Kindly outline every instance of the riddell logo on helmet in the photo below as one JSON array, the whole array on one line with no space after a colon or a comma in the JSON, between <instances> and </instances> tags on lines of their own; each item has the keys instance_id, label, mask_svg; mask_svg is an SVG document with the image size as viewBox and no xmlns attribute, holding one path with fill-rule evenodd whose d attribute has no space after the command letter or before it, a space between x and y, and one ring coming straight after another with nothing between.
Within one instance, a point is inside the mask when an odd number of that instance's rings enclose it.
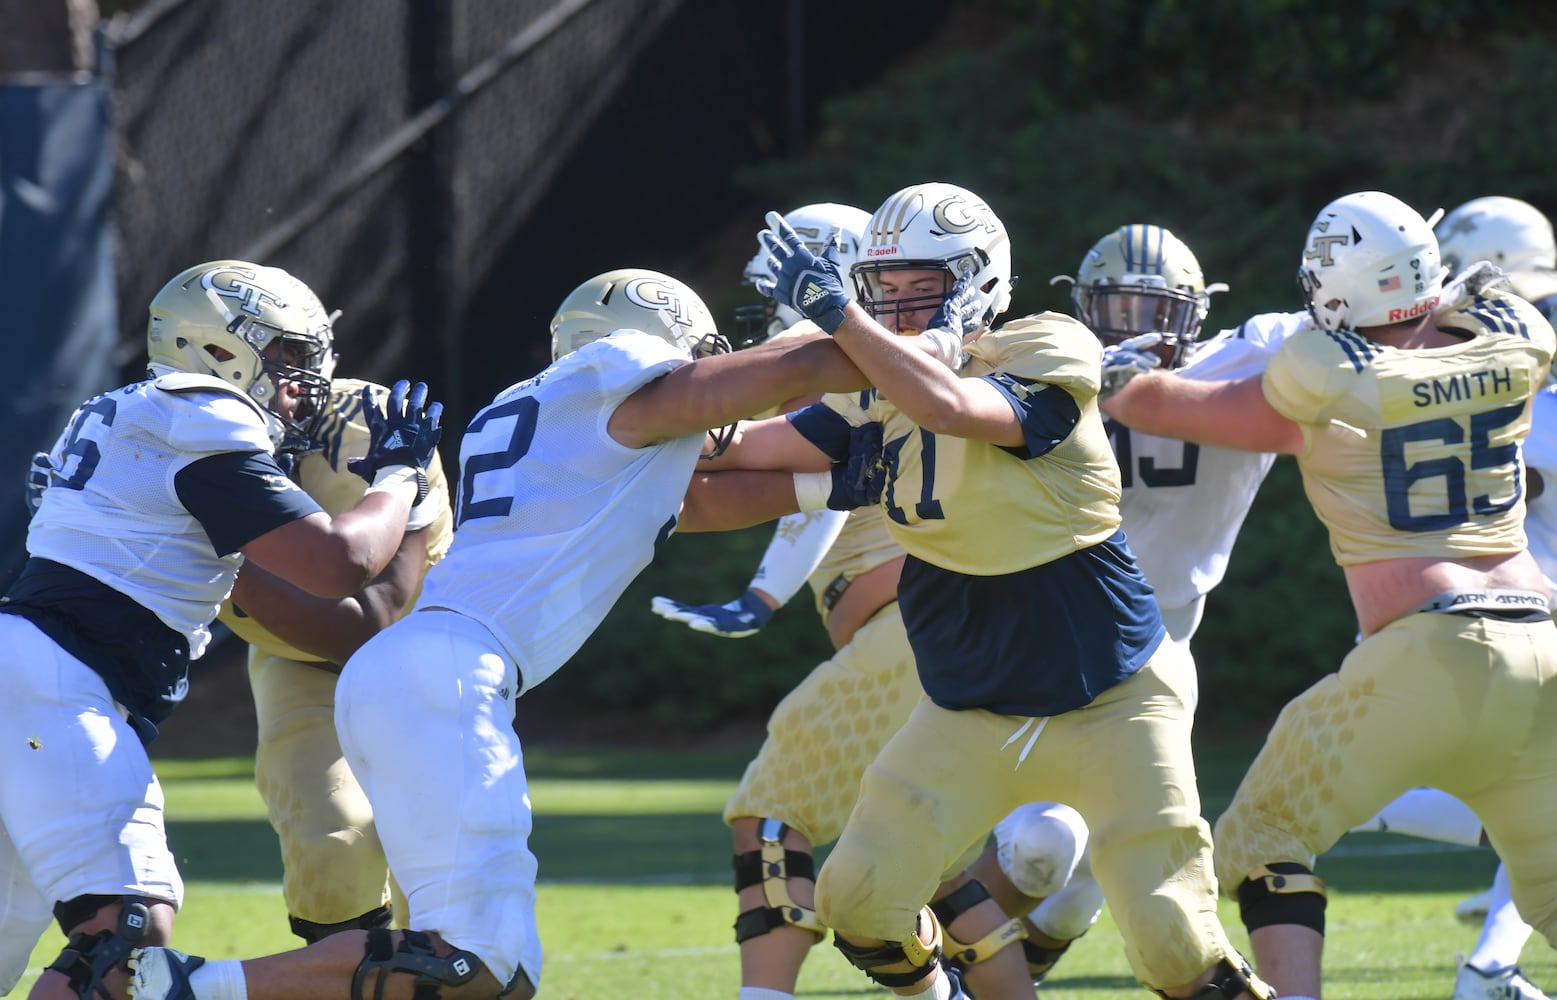
<instances>
[{"instance_id":1,"label":"riddell logo on helmet","mask_svg":"<svg viewBox=\"0 0 1557 1000\"><path fill-rule=\"evenodd\" d=\"M867 248L865 252L867 256L871 257L890 256L897 255L901 252L898 246L895 245L881 248L873 247Z\"/></svg>"},{"instance_id":2,"label":"riddell logo on helmet","mask_svg":"<svg viewBox=\"0 0 1557 1000\"><path fill-rule=\"evenodd\" d=\"M1404 309L1393 309L1388 312L1386 322L1391 323L1399 322L1418 317L1430 312L1436 308L1439 302L1439 297L1434 297Z\"/></svg>"}]
</instances>

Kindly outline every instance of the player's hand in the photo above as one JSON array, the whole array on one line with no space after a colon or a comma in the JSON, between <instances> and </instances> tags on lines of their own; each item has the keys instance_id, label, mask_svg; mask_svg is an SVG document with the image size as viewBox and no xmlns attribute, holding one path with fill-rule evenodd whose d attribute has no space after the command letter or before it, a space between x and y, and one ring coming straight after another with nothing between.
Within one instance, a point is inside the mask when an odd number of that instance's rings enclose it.
<instances>
[{"instance_id":1,"label":"player's hand","mask_svg":"<svg viewBox=\"0 0 1557 1000\"><path fill-rule=\"evenodd\" d=\"M432 459L441 436L440 420L443 406L440 402L427 403L428 390L425 383L399 380L390 390L386 408L381 409L375 400L371 386L363 389L363 415L370 432L369 448L363 458L348 460L348 469L371 483L382 468L399 465L425 470Z\"/></svg>"},{"instance_id":2,"label":"player's hand","mask_svg":"<svg viewBox=\"0 0 1557 1000\"><path fill-rule=\"evenodd\" d=\"M845 307L850 300L837 261L837 240L830 237L826 249L820 257L812 253L779 212L769 212L765 217L769 227L758 234L759 241L769 253L767 267L773 279L758 279L755 284L759 292L792 307L831 335L842 322Z\"/></svg>"},{"instance_id":3,"label":"player's hand","mask_svg":"<svg viewBox=\"0 0 1557 1000\"><path fill-rule=\"evenodd\" d=\"M748 590L740 597L725 604L690 605L661 596L652 597L651 609L654 613L669 620L684 623L693 630L727 638L742 638L756 633L772 618L773 609L752 591Z\"/></svg>"},{"instance_id":4,"label":"player's hand","mask_svg":"<svg viewBox=\"0 0 1557 1000\"><path fill-rule=\"evenodd\" d=\"M950 331L963 339L978 331L984 324L985 303L980 291L973 283L974 277L971 268L959 274L940 307L928 324L928 328Z\"/></svg>"},{"instance_id":5,"label":"player's hand","mask_svg":"<svg viewBox=\"0 0 1557 1000\"><path fill-rule=\"evenodd\" d=\"M827 502L828 508L836 510L851 510L878 504L886 484L887 468L882 459L883 439L881 423L871 422L851 429L849 455L847 460L835 463L831 467L833 486Z\"/></svg>"},{"instance_id":6,"label":"player's hand","mask_svg":"<svg viewBox=\"0 0 1557 1000\"><path fill-rule=\"evenodd\" d=\"M34 454L26 478L24 492L24 500L30 517L35 514L41 504L43 493L50 483L52 468L49 453L40 451Z\"/></svg>"},{"instance_id":7,"label":"player's hand","mask_svg":"<svg viewBox=\"0 0 1557 1000\"><path fill-rule=\"evenodd\" d=\"M1162 337L1161 333L1152 332L1131 337L1117 344L1106 346L1103 353L1101 385L1099 399L1107 399L1121 389L1134 377L1157 368L1161 365L1161 359L1149 349L1161 343Z\"/></svg>"}]
</instances>

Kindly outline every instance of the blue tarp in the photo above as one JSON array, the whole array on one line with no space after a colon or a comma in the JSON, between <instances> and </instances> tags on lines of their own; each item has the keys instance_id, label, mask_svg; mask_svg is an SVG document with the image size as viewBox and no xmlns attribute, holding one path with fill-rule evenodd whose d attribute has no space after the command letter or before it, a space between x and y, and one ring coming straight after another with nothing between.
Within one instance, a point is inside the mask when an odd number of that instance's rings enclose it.
<instances>
[{"instance_id":1,"label":"blue tarp","mask_svg":"<svg viewBox=\"0 0 1557 1000\"><path fill-rule=\"evenodd\" d=\"M11 373L0 401L0 584L8 583L25 557L26 512L21 489L32 453L50 446L79 402L118 383L115 359L117 328L109 214L113 172L109 85L96 77L88 82L0 82L0 341Z\"/></svg>"}]
</instances>

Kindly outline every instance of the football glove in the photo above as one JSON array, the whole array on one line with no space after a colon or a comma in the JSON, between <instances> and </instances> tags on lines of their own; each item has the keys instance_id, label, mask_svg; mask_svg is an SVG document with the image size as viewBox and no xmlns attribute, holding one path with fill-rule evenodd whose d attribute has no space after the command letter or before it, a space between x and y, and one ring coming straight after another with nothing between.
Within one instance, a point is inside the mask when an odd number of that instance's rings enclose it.
<instances>
[{"instance_id":1,"label":"football glove","mask_svg":"<svg viewBox=\"0 0 1557 1000\"><path fill-rule=\"evenodd\" d=\"M820 257L812 253L779 212L768 212L766 218L769 228L761 231L757 236L769 255L767 265L772 280L758 278L755 284L759 292L795 309L831 335L843 321L844 309L850 300L838 264L836 239L829 238L827 248Z\"/></svg>"},{"instance_id":2,"label":"football glove","mask_svg":"<svg viewBox=\"0 0 1557 1000\"><path fill-rule=\"evenodd\" d=\"M742 596L725 604L690 605L661 596L652 597L651 610L661 617L686 624L692 630L727 638L740 638L753 635L770 621L774 612L766 603L751 590L747 590Z\"/></svg>"},{"instance_id":3,"label":"football glove","mask_svg":"<svg viewBox=\"0 0 1557 1000\"><path fill-rule=\"evenodd\" d=\"M1161 359L1148 349L1162 342L1162 335L1156 331L1131 337L1117 344L1106 346L1103 353L1101 386L1099 394L1100 400L1105 400L1121 389L1135 376L1157 368L1161 365Z\"/></svg>"},{"instance_id":4,"label":"football glove","mask_svg":"<svg viewBox=\"0 0 1557 1000\"><path fill-rule=\"evenodd\" d=\"M26 478L24 492L24 498L30 518L39 509L44 492L50 483L52 468L49 453L40 451L33 456Z\"/></svg>"},{"instance_id":5,"label":"football glove","mask_svg":"<svg viewBox=\"0 0 1557 1000\"><path fill-rule=\"evenodd\" d=\"M973 271L969 269L959 274L937 312L928 324L928 329L948 330L963 339L977 332L984 323L984 303L973 283Z\"/></svg>"},{"instance_id":6,"label":"football glove","mask_svg":"<svg viewBox=\"0 0 1557 1000\"><path fill-rule=\"evenodd\" d=\"M362 458L348 460L348 469L371 483L382 468L399 465L425 470L434 455L441 436L440 420L443 406L440 402L427 403L427 385L400 380L391 387L386 408L379 408L370 385L363 388L363 417L369 429L370 439L367 452Z\"/></svg>"},{"instance_id":7,"label":"football glove","mask_svg":"<svg viewBox=\"0 0 1557 1000\"><path fill-rule=\"evenodd\" d=\"M831 468L833 486L827 502L829 509L846 511L878 504L885 487L887 478L887 467L882 458L883 446L882 424L874 422L851 428L849 454L846 460L834 463Z\"/></svg>"}]
</instances>

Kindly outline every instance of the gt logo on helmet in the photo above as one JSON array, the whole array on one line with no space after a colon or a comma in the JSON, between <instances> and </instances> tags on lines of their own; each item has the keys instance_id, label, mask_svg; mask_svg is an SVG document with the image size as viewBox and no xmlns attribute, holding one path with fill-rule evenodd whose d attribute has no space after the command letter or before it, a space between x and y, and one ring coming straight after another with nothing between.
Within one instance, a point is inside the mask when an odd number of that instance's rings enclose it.
<instances>
[{"instance_id":1,"label":"gt logo on helmet","mask_svg":"<svg viewBox=\"0 0 1557 1000\"><path fill-rule=\"evenodd\" d=\"M1315 236L1312 245L1304 252L1304 259L1314 261L1324 267L1335 266L1333 251L1336 246L1346 246L1350 241L1347 235Z\"/></svg>"},{"instance_id":2,"label":"gt logo on helmet","mask_svg":"<svg viewBox=\"0 0 1557 1000\"><path fill-rule=\"evenodd\" d=\"M679 326L690 327L694 324L689 310L674 290L662 282L650 277L640 277L629 282L624 289L624 293L630 301L645 308L663 311Z\"/></svg>"},{"instance_id":3,"label":"gt logo on helmet","mask_svg":"<svg viewBox=\"0 0 1557 1000\"><path fill-rule=\"evenodd\" d=\"M998 222L988 206L982 202L969 201L960 197L953 197L942 201L935 206L933 217L937 227L948 233L964 233L978 228L990 233L997 232Z\"/></svg>"},{"instance_id":4,"label":"gt logo on helmet","mask_svg":"<svg viewBox=\"0 0 1557 1000\"><path fill-rule=\"evenodd\" d=\"M261 304L268 303L278 308L287 308L287 303L274 293L254 283L256 272L232 267L218 267L201 274L201 286L224 297L237 299L240 310L256 316L262 315Z\"/></svg>"}]
</instances>

